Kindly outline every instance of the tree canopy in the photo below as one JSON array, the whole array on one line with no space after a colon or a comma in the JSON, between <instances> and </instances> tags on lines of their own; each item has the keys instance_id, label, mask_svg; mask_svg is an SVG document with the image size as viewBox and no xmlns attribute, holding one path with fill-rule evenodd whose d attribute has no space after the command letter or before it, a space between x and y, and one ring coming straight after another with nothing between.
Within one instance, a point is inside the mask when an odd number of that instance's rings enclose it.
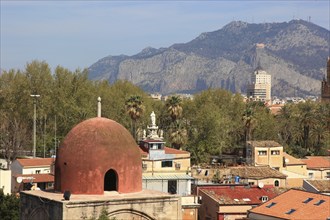
<instances>
[{"instance_id":1,"label":"tree canopy","mask_svg":"<svg viewBox=\"0 0 330 220\"><path fill-rule=\"evenodd\" d=\"M0 77L0 149L9 162L20 155L32 150L33 102L30 94L39 94L37 101L37 156L43 155L44 146L47 157L63 139L73 126L84 120L97 115L97 97L102 97L102 116L116 121L132 131L133 137L150 124L150 114L153 110L157 116L157 125L164 130L164 136L168 144L176 148L180 148L191 152L193 163L207 162L210 156L226 153L232 153L243 146L246 140L275 140L284 146L286 151L296 156L302 157L308 155L324 155L330 144L330 104L309 101L297 104L286 104L278 115L271 114L267 106L262 103L254 102L244 102L242 96L222 89L209 89L194 95L192 100L180 98L179 96L170 96L166 102L154 100L138 87L127 81L118 81L111 85L106 81L92 81L88 79L88 71L79 69L71 71L58 65L52 72L47 62L34 61L27 64L25 70L15 70L3 71Z\"/></svg>"}]
</instances>

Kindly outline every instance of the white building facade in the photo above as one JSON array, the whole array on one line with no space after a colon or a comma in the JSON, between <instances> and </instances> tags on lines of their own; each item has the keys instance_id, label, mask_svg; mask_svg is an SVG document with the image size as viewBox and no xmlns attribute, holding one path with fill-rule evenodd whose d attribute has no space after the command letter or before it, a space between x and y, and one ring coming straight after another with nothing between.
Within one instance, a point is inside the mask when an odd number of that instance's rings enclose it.
<instances>
[{"instance_id":1,"label":"white building facade","mask_svg":"<svg viewBox=\"0 0 330 220\"><path fill-rule=\"evenodd\" d=\"M247 90L247 97L253 100L258 101L263 101L267 102L271 101L271 75L269 74L265 71L259 68L254 71L254 73L251 78L251 83L248 85Z\"/></svg>"}]
</instances>

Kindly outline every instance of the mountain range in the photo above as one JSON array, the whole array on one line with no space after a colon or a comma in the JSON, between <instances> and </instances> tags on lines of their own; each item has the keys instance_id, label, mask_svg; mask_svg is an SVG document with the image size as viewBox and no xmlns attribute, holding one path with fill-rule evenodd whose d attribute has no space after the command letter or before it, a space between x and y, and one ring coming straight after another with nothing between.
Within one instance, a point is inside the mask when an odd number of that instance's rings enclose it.
<instances>
[{"instance_id":1,"label":"mountain range","mask_svg":"<svg viewBox=\"0 0 330 220\"><path fill-rule=\"evenodd\" d=\"M196 38L186 43L177 43L167 48L157 48L147 47L137 54L132 56L122 55L104 57L89 67L89 78L93 80L108 80L111 84L118 80L127 80L140 87L147 92L164 94L183 93L195 93L208 88L222 88L237 93L246 93L246 88L255 69L260 67L272 76L272 95L280 97L293 96L320 95L321 81L325 75L327 59L329 55L330 45L330 31L305 20L293 20L288 22L252 24L240 21L233 21L216 31L202 33Z\"/></svg>"}]
</instances>

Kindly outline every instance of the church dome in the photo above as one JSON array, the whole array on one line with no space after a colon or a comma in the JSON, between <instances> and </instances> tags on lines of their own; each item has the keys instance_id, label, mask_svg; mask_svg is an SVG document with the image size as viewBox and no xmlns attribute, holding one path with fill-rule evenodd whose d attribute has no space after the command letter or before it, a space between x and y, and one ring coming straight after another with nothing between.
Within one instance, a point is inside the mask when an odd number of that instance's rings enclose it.
<instances>
[{"instance_id":1,"label":"church dome","mask_svg":"<svg viewBox=\"0 0 330 220\"><path fill-rule=\"evenodd\" d=\"M142 190L142 162L139 148L131 134L121 125L113 120L97 117L82 122L74 127L67 135L58 150L55 165L55 191L69 191L73 194L102 194L106 191L117 191L120 193L138 192Z\"/></svg>"}]
</instances>

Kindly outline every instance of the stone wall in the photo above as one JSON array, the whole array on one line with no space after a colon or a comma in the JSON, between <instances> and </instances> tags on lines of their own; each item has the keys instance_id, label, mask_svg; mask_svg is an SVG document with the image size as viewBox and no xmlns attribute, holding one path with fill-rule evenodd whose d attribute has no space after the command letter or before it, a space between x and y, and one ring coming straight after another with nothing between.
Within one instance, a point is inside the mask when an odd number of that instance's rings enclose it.
<instances>
[{"instance_id":1,"label":"stone wall","mask_svg":"<svg viewBox=\"0 0 330 220\"><path fill-rule=\"evenodd\" d=\"M126 194L124 196L120 194L115 198L110 199L105 196L90 196L91 200L87 195L85 199L72 199L68 201L57 199L59 198L54 199L54 193L36 192L27 191L25 192L21 192L21 207L20 218L21 220L40 219L44 220L73 219L96 219L101 215L102 210L106 212L108 217L118 219L149 219L161 219L165 220L182 219L181 201L179 196L171 195L157 195L145 194L139 196ZM74 194L71 198L75 196Z\"/></svg>"}]
</instances>

